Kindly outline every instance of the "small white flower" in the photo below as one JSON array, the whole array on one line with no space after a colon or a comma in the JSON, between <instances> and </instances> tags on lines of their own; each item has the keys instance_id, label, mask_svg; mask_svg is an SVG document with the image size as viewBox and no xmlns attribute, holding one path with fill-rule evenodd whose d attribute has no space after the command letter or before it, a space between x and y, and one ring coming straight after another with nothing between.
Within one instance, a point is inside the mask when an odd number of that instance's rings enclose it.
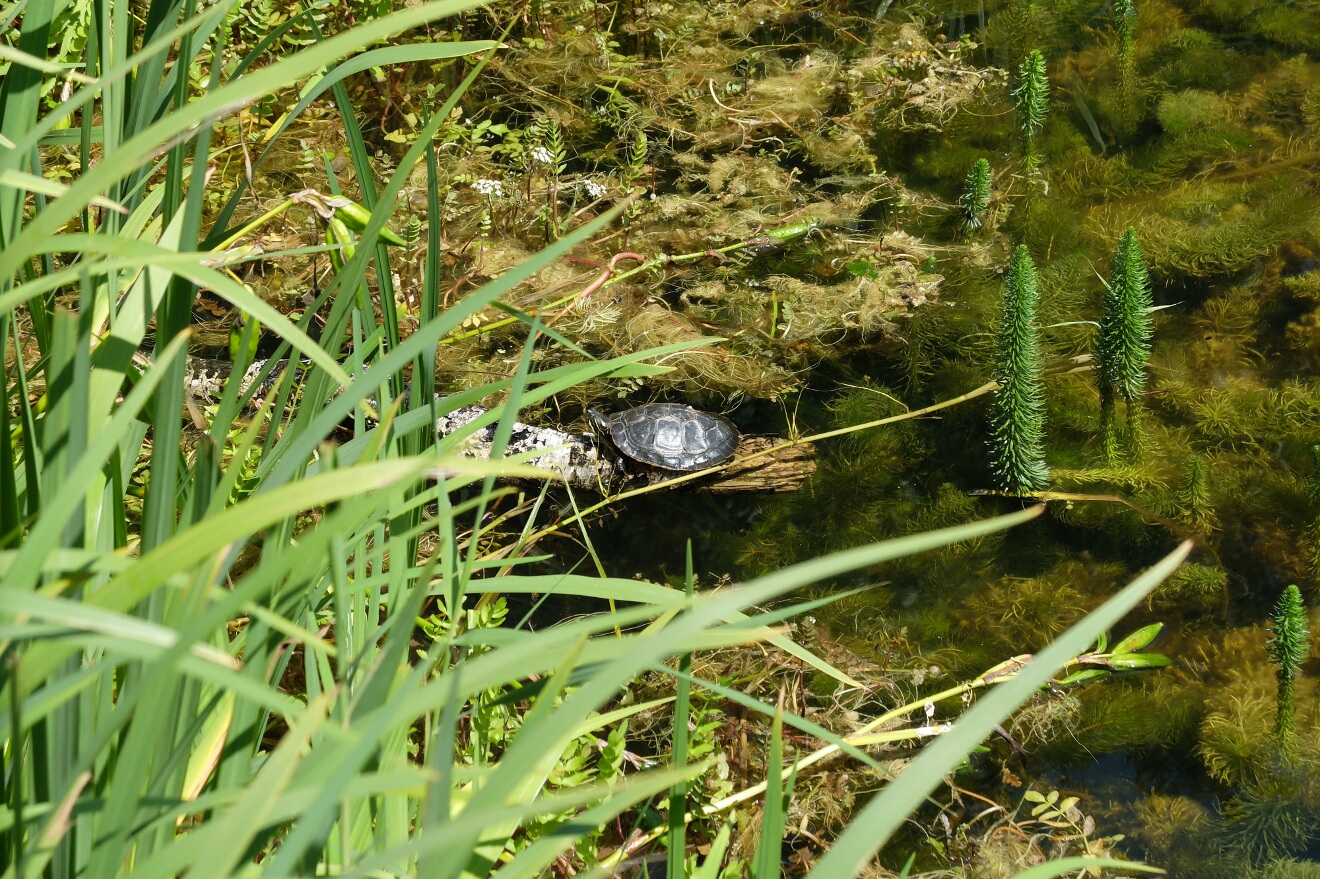
<instances>
[{"instance_id":1,"label":"small white flower","mask_svg":"<svg viewBox=\"0 0 1320 879\"><path fill-rule=\"evenodd\" d=\"M503 193L502 181L489 179L479 179L471 185L472 189L482 195L493 198L503 198Z\"/></svg>"},{"instance_id":2,"label":"small white flower","mask_svg":"<svg viewBox=\"0 0 1320 879\"><path fill-rule=\"evenodd\" d=\"M592 200L596 200L602 198L607 192L607 188L603 185L595 181L587 180L582 182L583 189Z\"/></svg>"},{"instance_id":3,"label":"small white flower","mask_svg":"<svg viewBox=\"0 0 1320 879\"><path fill-rule=\"evenodd\" d=\"M554 156L546 146L535 146L529 152L529 157L532 162L546 165L550 165L554 163Z\"/></svg>"}]
</instances>

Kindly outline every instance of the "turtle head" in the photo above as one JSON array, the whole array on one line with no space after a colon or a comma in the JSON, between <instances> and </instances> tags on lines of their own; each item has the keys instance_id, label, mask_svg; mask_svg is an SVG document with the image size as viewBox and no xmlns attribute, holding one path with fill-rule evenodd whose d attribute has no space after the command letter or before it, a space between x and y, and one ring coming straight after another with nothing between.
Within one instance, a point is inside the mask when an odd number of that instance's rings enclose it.
<instances>
[{"instance_id":1,"label":"turtle head","mask_svg":"<svg viewBox=\"0 0 1320 879\"><path fill-rule=\"evenodd\" d=\"M599 409L595 407L589 407L586 412L588 422L592 429L601 437L606 438L610 436L610 419Z\"/></svg>"}]
</instances>

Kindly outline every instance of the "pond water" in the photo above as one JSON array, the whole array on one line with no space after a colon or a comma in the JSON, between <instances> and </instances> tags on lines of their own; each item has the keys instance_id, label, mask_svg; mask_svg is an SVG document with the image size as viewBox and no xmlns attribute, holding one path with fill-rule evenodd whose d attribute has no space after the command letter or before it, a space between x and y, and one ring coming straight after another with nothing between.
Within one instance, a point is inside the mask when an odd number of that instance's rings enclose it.
<instances>
[{"instance_id":1,"label":"pond water","mask_svg":"<svg viewBox=\"0 0 1320 879\"><path fill-rule=\"evenodd\" d=\"M736 285L779 293L766 344L740 352L797 371L797 387L742 420L763 431L832 429L928 405L976 388L993 374L1005 270L1013 246L1025 243L1039 271L1046 460L1056 493L1046 516L1007 535L884 566L818 588L818 594L860 585L875 587L815 612L819 626L854 656L893 669L936 670L943 680L969 678L1011 655L1035 651L1187 536L1197 541L1193 557L1116 635L1158 620L1166 629L1155 649L1173 658L1172 666L1043 697L1016 719L977 774L957 782L1012 805L1028 783L1078 796L1095 838L1125 833L1122 850L1183 876L1320 876L1320 785L1314 658L1301 667L1296 692L1298 749L1281 755L1275 730L1276 666L1267 658L1268 616L1286 585L1296 583L1310 604L1320 593L1320 282L1316 170L1320 165L1320 10L1280 0L1141 2L1122 27L1117 3L1041 2L934 3L885 29L857 10L820 10L813 28L797 17L747 39L778 43L782 76L812 77L802 59L814 52L842 93L817 113L825 143L801 143L792 157L746 149L725 170L728 179L752 176L757 161L794 164L797 181L828 215L820 233L767 262L679 279L673 299L724 329L748 322ZM726 499L687 494L632 501L617 518L594 525L609 571L664 581L682 577L684 541L692 535L699 574L743 578L833 550L1020 508L1024 500L976 494L998 486L988 443L989 396L929 416L823 443L811 485L793 496ZM1118 425L1120 454L1106 457L1092 356L1114 249L1128 227L1134 228L1150 270L1154 334L1134 428ZM831 331L810 329L827 290L836 305L898 263L911 268L901 304L859 309ZM1027 145L1015 96L1022 58L1041 48L1050 75L1048 114ZM985 829L955 819L911 835L932 868ZM989 158L994 191L978 230L962 228L959 197L977 158ZM886 48L883 63L819 35L821 21L852 34L873 27L869 51ZM876 109L897 89L906 90L907 126ZM864 158L836 159L830 148L851 137ZM948 105L920 104L914 81ZM791 105L791 84L777 83L778 107ZM769 94L765 66L748 94ZM681 174L661 193L694 191ZM1039 154L1035 169L1023 167L1027 148Z\"/></svg>"}]
</instances>

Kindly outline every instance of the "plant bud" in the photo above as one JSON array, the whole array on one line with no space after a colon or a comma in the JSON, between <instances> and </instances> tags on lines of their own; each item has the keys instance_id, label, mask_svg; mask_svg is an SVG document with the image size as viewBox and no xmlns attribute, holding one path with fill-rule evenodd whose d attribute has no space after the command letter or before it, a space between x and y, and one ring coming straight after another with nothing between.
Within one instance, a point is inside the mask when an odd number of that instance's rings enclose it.
<instances>
[{"instance_id":1,"label":"plant bud","mask_svg":"<svg viewBox=\"0 0 1320 879\"><path fill-rule=\"evenodd\" d=\"M360 204L345 199L334 205L334 219L341 221L347 228L360 233L366 229L371 217L371 212ZM393 245L405 245L405 240L387 228L382 228L380 235L381 240Z\"/></svg>"},{"instance_id":2,"label":"plant bud","mask_svg":"<svg viewBox=\"0 0 1320 879\"><path fill-rule=\"evenodd\" d=\"M331 245L343 245L339 249L330 251L330 259L336 271L342 270L347 261L351 260L355 254L354 238L347 225L336 216L327 221L326 242Z\"/></svg>"},{"instance_id":3,"label":"plant bud","mask_svg":"<svg viewBox=\"0 0 1320 879\"><path fill-rule=\"evenodd\" d=\"M1156 622L1143 627L1131 633L1116 644L1111 652L1115 654L1129 654L1138 652L1151 644L1158 636L1162 630L1164 623Z\"/></svg>"}]
</instances>

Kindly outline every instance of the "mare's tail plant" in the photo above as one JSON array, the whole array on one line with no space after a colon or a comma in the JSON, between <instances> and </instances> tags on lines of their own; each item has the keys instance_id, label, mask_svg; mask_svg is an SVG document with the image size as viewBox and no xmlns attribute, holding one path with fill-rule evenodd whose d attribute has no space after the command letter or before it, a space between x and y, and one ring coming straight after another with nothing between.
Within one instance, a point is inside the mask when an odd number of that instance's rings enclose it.
<instances>
[{"instance_id":1,"label":"mare's tail plant","mask_svg":"<svg viewBox=\"0 0 1320 879\"><path fill-rule=\"evenodd\" d=\"M1214 503L1209 480L1209 466L1204 458L1199 455L1192 455L1189 459L1182 479L1176 488L1176 500L1182 518L1199 529L1207 531L1217 528L1219 523L1214 507Z\"/></svg>"},{"instance_id":2,"label":"mare's tail plant","mask_svg":"<svg viewBox=\"0 0 1320 879\"><path fill-rule=\"evenodd\" d=\"M1320 445L1312 445L1312 451L1314 460L1312 472L1308 482L1308 497L1311 517L1310 532L1310 550L1308 565L1313 589L1320 590Z\"/></svg>"},{"instance_id":3,"label":"mare's tail plant","mask_svg":"<svg viewBox=\"0 0 1320 879\"><path fill-rule=\"evenodd\" d=\"M992 467L1002 489L1014 493L1026 493L1046 489L1050 473L1044 459L1043 444L1045 415L1042 382L1042 364L1036 314L1039 297L1036 268L1026 246L1018 245L1010 259L1003 290L1002 310L996 343L995 381L1000 385L994 394L991 411L991 447Z\"/></svg>"},{"instance_id":4,"label":"mare's tail plant","mask_svg":"<svg viewBox=\"0 0 1320 879\"><path fill-rule=\"evenodd\" d=\"M969 237L983 227L991 196L991 169L987 159L979 158L965 180L963 192L959 201L962 217L962 232Z\"/></svg>"},{"instance_id":5,"label":"mare's tail plant","mask_svg":"<svg viewBox=\"0 0 1320 879\"><path fill-rule=\"evenodd\" d=\"M1019 124L1023 139L1023 169L1030 173L1038 166L1040 161L1036 145L1036 136L1041 130L1048 112L1050 83L1047 75L1045 58L1039 49L1033 49L1020 65L1016 85L1013 91L1019 117Z\"/></svg>"},{"instance_id":6,"label":"mare's tail plant","mask_svg":"<svg viewBox=\"0 0 1320 879\"><path fill-rule=\"evenodd\" d=\"M1119 111L1119 122L1125 136L1131 136L1140 120L1140 98L1137 92L1136 73L1133 45L1133 38L1137 17L1135 0L1114 0L1111 10L1113 27L1118 38L1118 47L1116 63L1120 106Z\"/></svg>"},{"instance_id":7,"label":"mare's tail plant","mask_svg":"<svg viewBox=\"0 0 1320 879\"><path fill-rule=\"evenodd\" d=\"M1129 226L1121 238L1112 262L1111 275L1105 295L1095 355L1097 380L1101 398L1101 429L1105 458L1112 466L1121 456L1114 417L1117 399L1123 399L1127 415L1129 451L1136 453L1142 445L1140 421L1140 396L1144 385L1152 335L1151 296L1148 269L1134 228Z\"/></svg>"},{"instance_id":8,"label":"mare's tail plant","mask_svg":"<svg viewBox=\"0 0 1320 879\"><path fill-rule=\"evenodd\" d=\"M1297 585L1289 585L1278 600L1270 622L1271 634L1266 651L1276 667L1278 686L1275 734L1285 755L1294 754L1296 749L1295 705L1294 700L1295 678L1309 651L1309 634L1306 611Z\"/></svg>"}]
</instances>

